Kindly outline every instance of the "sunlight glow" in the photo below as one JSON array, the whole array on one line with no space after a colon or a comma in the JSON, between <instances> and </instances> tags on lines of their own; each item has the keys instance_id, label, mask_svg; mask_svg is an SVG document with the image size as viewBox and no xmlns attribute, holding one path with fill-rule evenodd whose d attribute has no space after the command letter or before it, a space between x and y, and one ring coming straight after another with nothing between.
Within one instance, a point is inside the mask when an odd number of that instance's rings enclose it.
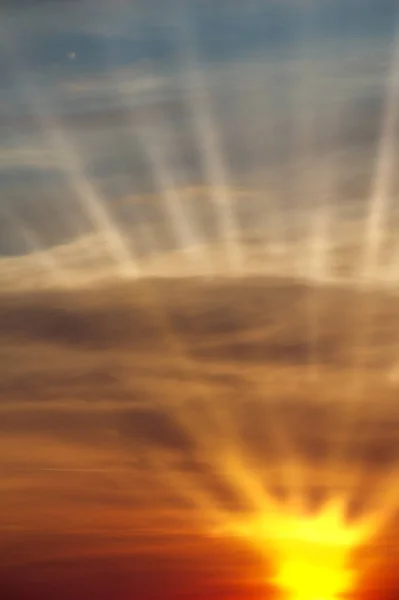
<instances>
[{"instance_id":1,"label":"sunlight glow","mask_svg":"<svg viewBox=\"0 0 399 600\"><path fill-rule=\"evenodd\" d=\"M369 518L350 523L346 520L344 503L338 498L332 500L317 514L287 513L276 505L272 511L261 514L244 522L234 524L229 528L230 532L249 541L273 561L275 574L271 582L283 593L282 598L289 600L337 600L347 593L353 591L357 584L359 574L352 563L354 550L368 541L374 533L373 519Z\"/></svg>"}]
</instances>

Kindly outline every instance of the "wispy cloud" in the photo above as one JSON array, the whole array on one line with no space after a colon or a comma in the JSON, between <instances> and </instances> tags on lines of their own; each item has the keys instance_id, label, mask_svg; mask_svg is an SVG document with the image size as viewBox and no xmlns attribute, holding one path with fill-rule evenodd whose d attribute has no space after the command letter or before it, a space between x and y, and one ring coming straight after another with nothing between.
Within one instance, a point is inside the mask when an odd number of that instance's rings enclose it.
<instances>
[{"instance_id":1,"label":"wispy cloud","mask_svg":"<svg viewBox=\"0 0 399 600\"><path fill-rule=\"evenodd\" d=\"M5 146L0 146L0 174L2 170L18 169L19 170L24 169L51 170L59 168L60 164L58 158L49 149L28 144L20 144L22 145L9 147Z\"/></svg>"},{"instance_id":2,"label":"wispy cloud","mask_svg":"<svg viewBox=\"0 0 399 600\"><path fill-rule=\"evenodd\" d=\"M105 101L117 103L122 102L125 96L131 97L148 92L157 92L167 85L168 78L159 74L153 74L142 72L138 67L130 69L118 69L110 74L107 70L97 76L87 77L79 77L61 84L58 91L63 97L64 102L73 101L78 101L87 102L91 100L97 102ZM117 77L118 79L118 89L115 88L115 83Z\"/></svg>"}]
</instances>

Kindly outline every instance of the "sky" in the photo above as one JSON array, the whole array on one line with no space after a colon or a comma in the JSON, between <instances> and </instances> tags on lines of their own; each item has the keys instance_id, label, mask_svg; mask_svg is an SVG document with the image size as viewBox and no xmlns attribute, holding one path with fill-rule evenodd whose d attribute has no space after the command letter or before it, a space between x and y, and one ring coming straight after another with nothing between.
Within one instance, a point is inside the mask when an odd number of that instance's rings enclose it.
<instances>
[{"instance_id":1,"label":"sky","mask_svg":"<svg viewBox=\"0 0 399 600\"><path fill-rule=\"evenodd\" d=\"M396 325L397 255L396 151L398 127L399 53L396 42L397 2L393 0L215 0L113 0L13 0L0 6L0 598L14 600L69 598L253 600L257 598L291 600L392 599L398 595L398 408L399 339Z\"/></svg>"},{"instance_id":2,"label":"sky","mask_svg":"<svg viewBox=\"0 0 399 600\"><path fill-rule=\"evenodd\" d=\"M348 2L298 2L200 3L198 2L119 2L116 10L108 2L31 2L3 3L0 93L0 178L3 211L0 252L5 255L27 254L35 244L47 248L102 228L85 201L88 185L118 227L127 232L133 252L148 255L148 249L142 242L138 222L154 230L162 250L179 240L175 234L169 243L163 221L172 222L164 201L140 202L141 195L158 194L166 186L178 189L191 219L201 223L201 236L215 240L215 216L202 197L186 202L186 191L194 186L206 189L229 186L239 231L244 236L266 209L246 206L235 197L239 187L264 191L277 186L280 206L296 213L302 206L295 198L297 181L308 167L298 163L306 156L314 163L331 162L339 209L348 194L365 197L379 136L394 39L395 2L352 1ZM21 230L34 229L29 242Z\"/></svg>"}]
</instances>

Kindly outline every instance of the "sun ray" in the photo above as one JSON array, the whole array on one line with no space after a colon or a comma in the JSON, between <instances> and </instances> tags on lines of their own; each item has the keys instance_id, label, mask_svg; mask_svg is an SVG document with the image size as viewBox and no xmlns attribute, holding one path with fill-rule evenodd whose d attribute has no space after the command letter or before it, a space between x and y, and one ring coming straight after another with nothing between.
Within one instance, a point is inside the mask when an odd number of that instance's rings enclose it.
<instances>
[{"instance_id":1,"label":"sun ray","mask_svg":"<svg viewBox=\"0 0 399 600\"><path fill-rule=\"evenodd\" d=\"M191 399L187 398L185 405L176 406L172 409L171 416L191 436L193 440L200 441L205 447L209 445L214 453L222 433L224 441L228 441L229 452L238 452L242 456L245 452L241 445L228 409L220 402L212 404L211 416L199 413ZM152 167L152 171L160 192L163 196L169 208L169 214L177 225L180 232L180 237L185 239L187 246L187 223L181 218L183 217L178 195L169 174L169 170L166 166L162 155L157 152L159 141L155 138L156 134L155 130L148 132L149 123L145 123L144 130L141 123L133 122L133 110L130 111L131 119L130 123L132 132L139 135L142 145ZM146 283L153 313L157 316L158 325L164 332L166 338L174 349L173 355L177 355L179 364L184 364L186 370L196 375L198 382L189 395L194 400L199 394L203 399L213 397L214 392L211 387L205 383L206 375L204 367L190 356L190 352L175 330L166 310L162 306L162 299L158 297L156 291L151 282ZM213 429L217 423L216 434L211 432L210 425L213 421ZM127 107L132 109L132 104L128 100ZM160 410L165 410L165 406L159 405ZM188 242L192 243L192 233ZM120 87L123 82L119 80Z\"/></svg>"},{"instance_id":2,"label":"sun ray","mask_svg":"<svg viewBox=\"0 0 399 600\"><path fill-rule=\"evenodd\" d=\"M175 5L176 14L179 14L179 21L181 72L183 84L187 94L187 99L192 115L194 131L198 139L203 163L213 203L215 208L220 229L222 242L225 246L228 262L228 268L233 275L240 275L244 268L244 255L243 248L240 242L237 218L235 213L227 169L224 163L217 134L217 128L211 112L211 104L207 82L199 61L196 45L196 33L194 24L190 16L189 7L184 0L178 0Z\"/></svg>"},{"instance_id":3,"label":"sun ray","mask_svg":"<svg viewBox=\"0 0 399 600\"><path fill-rule=\"evenodd\" d=\"M396 166L396 133L399 116L399 34L396 30L393 43L392 60L386 89L385 102L382 118L382 127L377 151L376 162L364 231L364 240L360 268L360 278L366 284L373 281L378 275L378 263L380 246L384 235L384 229L390 197L392 181Z\"/></svg>"},{"instance_id":4,"label":"sun ray","mask_svg":"<svg viewBox=\"0 0 399 600\"><path fill-rule=\"evenodd\" d=\"M262 167L259 176L259 186L262 191L262 196L260 208L256 217L259 221L260 231L262 238L262 247L266 255L265 263L261 270L262 274L277 273L287 268L287 258L289 254L289 245L286 232L287 226L284 220L284 209L282 205L283 194L281 188L283 182L282 167L275 166L268 169ZM255 94L256 106L261 115L264 111L264 107L270 102L271 111L279 111L281 88L286 82L286 65L279 65L276 69L269 65L266 78L263 71L264 67L263 62L251 62L247 65L249 81L256 81L258 86ZM261 165L266 159L265 141L277 143L278 137L278 124L272 120L268 121L262 119L255 137L251 140L251 144L259 156ZM275 98L272 94L275 89Z\"/></svg>"},{"instance_id":5,"label":"sun ray","mask_svg":"<svg viewBox=\"0 0 399 600\"><path fill-rule=\"evenodd\" d=\"M185 473L169 464L167 460L158 453L151 451L148 456L150 463L154 469L157 477L167 489L171 489L180 496L189 501L196 510L200 519L205 522L205 527L207 530L214 525L220 525L228 520L228 511L225 510L217 499L207 492L205 488L197 483L192 475Z\"/></svg>"},{"instance_id":6,"label":"sun ray","mask_svg":"<svg viewBox=\"0 0 399 600\"><path fill-rule=\"evenodd\" d=\"M49 98L45 96L45 92L39 89L32 72L25 65L15 34L11 36L2 23L2 40L13 67L14 75L23 94L33 109L34 115L41 127L43 135L59 160L60 166L68 176L68 183L73 190L83 210L89 217L94 227L105 236L111 254L115 260L122 276L135 277L139 275L139 269L121 232L113 221L105 205L105 201L100 196L94 185L83 173L77 154L77 150L70 145L66 134L53 116L54 111Z\"/></svg>"},{"instance_id":7,"label":"sun ray","mask_svg":"<svg viewBox=\"0 0 399 600\"><path fill-rule=\"evenodd\" d=\"M369 288L377 278L378 256L380 244L384 233L384 218L387 207L389 190L391 183L395 154L394 135L396 123L399 115L397 113L399 65L399 45L396 33L394 43L391 70L386 93L386 102L374 176L370 195L368 215L365 225L365 234L360 264L360 274L356 282L357 296L359 303L359 318L355 320L353 347L354 357L350 372L350 378L346 390L347 400L343 409L341 435L341 440L330 451L331 461L337 466L343 463L349 454L353 444L352 439L359 416L369 398L365 388L365 376L368 366L368 351L371 344L378 300ZM362 475L362 469L353 478L353 486ZM338 472L338 468L329 468L330 472Z\"/></svg>"},{"instance_id":8,"label":"sun ray","mask_svg":"<svg viewBox=\"0 0 399 600\"><path fill-rule=\"evenodd\" d=\"M146 294L146 304L152 312L157 326L164 336L171 350L170 358L178 370L183 368L186 372L192 374L194 383L190 385L183 401L170 404L160 397L155 401L155 405L161 412L169 415L173 420L201 449L201 454L236 491L256 507L266 507L272 504L272 496L267 490L266 482L271 486L273 481L266 476L265 481L256 467L256 462L252 463L246 458L247 454L243 441L240 437L229 403L220 398L215 403L215 391L206 379L207 369L201 362L192 357L189 349L175 329L162 299L158 294L153 282L145 280L140 283ZM273 421L269 428L278 457L283 460L289 452L288 464L284 464L283 470L286 477L287 486L292 495L291 501L296 507L301 502L298 493L300 486L300 469L295 453L283 436L283 424L277 420L276 415L271 412L269 417Z\"/></svg>"},{"instance_id":9,"label":"sun ray","mask_svg":"<svg viewBox=\"0 0 399 600\"><path fill-rule=\"evenodd\" d=\"M158 192L164 203L169 218L175 230L180 249L194 260L198 273L207 275L211 273L212 269L211 263L204 250L204 241L198 231L193 219L190 220L184 207L181 196L175 183L171 168L166 161L166 153L161 147L161 127L158 123L155 127L153 119L149 119L145 116L141 116L140 120L134 120L134 108L133 96L127 99L127 94L123 94L123 101L129 112L129 120L130 130L133 136L138 138L144 155L149 163ZM112 76L116 81L118 90L122 88L124 82L116 71ZM163 123L162 133L164 132L167 123Z\"/></svg>"},{"instance_id":10,"label":"sun ray","mask_svg":"<svg viewBox=\"0 0 399 600\"><path fill-rule=\"evenodd\" d=\"M37 89L23 65L22 61L18 61L17 65L22 87L34 106L35 112L46 134L49 138L72 180L72 184L82 204L96 225L107 237L114 255L117 259L123 275L138 275L138 269L118 230L113 226L103 202L101 202L90 182L80 174L79 164L68 144L62 130L49 118L47 113L49 106L39 94ZM148 280L148 293L149 303L160 327L174 350L173 354L179 365L183 364L190 371L198 375L198 367L189 355L173 326L157 295L152 285ZM180 407L180 415L174 409L174 415L195 438L201 437L208 438L206 427L199 425L199 417L197 411L185 408L185 414ZM199 390L194 390L194 398L198 395L200 389L200 397L209 397L211 391L200 376L198 386ZM221 427L226 427L222 418L218 420ZM215 409L213 415L215 421L217 412ZM47 111L43 112L43 105L46 106ZM187 402L188 407L191 402Z\"/></svg>"},{"instance_id":11,"label":"sun ray","mask_svg":"<svg viewBox=\"0 0 399 600\"><path fill-rule=\"evenodd\" d=\"M300 235L298 242L304 249L298 248L294 262L294 268L300 278L305 277L310 283L305 309L308 349L308 357L307 374L311 381L317 381L319 374L318 366L320 335L320 303L317 283L320 282L320 276L325 276L325 256L324 247L326 243L327 207L316 182L319 177L316 153L316 146L320 117L316 110L319 105L319 94L317 62L309 52L310 39L304 33L308 28L300 21L298 28L299 39L298 46L298 68L296 76L299 80L296 85L296 109L298 117L296 137L296 161L298 161L298 178L297 187L298 201L297 218ZM306 25L309 26L309 12L305 11ZM310 25L310 36L313 34L313 16Z\"/></svg>"}]
</instances>

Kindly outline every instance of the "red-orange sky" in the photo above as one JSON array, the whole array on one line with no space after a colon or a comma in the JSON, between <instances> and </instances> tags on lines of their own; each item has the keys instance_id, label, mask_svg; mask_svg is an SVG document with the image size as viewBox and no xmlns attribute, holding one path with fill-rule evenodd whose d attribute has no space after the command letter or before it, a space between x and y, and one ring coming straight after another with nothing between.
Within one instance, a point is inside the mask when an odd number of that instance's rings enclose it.
<instances>
[{"instance_id":1,"label":"red-orange sky","mask_svg":"<svg viewBox=\"0 0 399 600\"><path fill-rule=\"evenodd\" d=\"M350 290L319 291L323 309L316 378L309 378L308 347L300 315L310 290L305 286L256 280L241 282L154 282L79 292L37 293L2 296L0 306L1 357L0 482L0 598L111 598L124 599L177 598L247 599L281 597L272 584L274 551L253 537L230 536L229 526L258 514L267 520L271 497L285 507L292 498L302 498L310 514L316 514L334 494L345 499L351 524L362 515L380 511L385 519L376 538L354 554L354 568L371 564L361 575L355 598L394 598L398 590L398 557L396 514L397 433L396 388L384 379L384 357L391 351L388 333L367 358L370 368L359 371L364 385L359 405L351 413L342 398L353 373L346 365L354 349L348 323L355 327L359 306ZM379 324L395 308L392 300L382 298L375 304L374 321Z\"/></svg>"}]
</instances>

